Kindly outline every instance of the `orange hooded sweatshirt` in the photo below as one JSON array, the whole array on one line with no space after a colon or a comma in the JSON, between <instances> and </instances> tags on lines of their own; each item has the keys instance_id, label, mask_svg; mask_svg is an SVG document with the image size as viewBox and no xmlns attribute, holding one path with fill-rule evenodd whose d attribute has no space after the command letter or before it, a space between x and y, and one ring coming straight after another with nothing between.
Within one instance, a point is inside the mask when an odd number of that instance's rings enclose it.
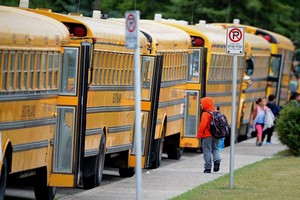
<instances>
[{"instance_id":1,"label":"orange hooded sweatshirt","mask_svg":"<svg viewBox=\"0 0 300 200\"><path fill-rule=\"evenodd\" d=\"M212 136L210 132L210 128L211 114L207 112L202 112L201 120L200 123L197 135L198 140L199 139L204 138ZM205 97L201 99L201 103L203 111L205 111L209 110L213 112L215 111L214 102L212 98L210 97Z\"/></svg>"}]
</instances>

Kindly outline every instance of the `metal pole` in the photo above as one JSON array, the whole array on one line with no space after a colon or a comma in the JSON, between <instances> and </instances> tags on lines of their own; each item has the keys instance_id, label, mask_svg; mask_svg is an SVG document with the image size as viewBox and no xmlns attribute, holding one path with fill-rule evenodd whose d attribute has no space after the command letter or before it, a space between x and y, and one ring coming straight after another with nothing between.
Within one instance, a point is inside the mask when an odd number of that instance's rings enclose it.
<instances>
[{"instance_id":1,"label":"metal pole","mask_svg":"<svg viewBox=\"0 0 300 200\"><path fill-rule=\"evenodd\" d=\"M234 181L234 149L235 141L236 123L236 95L237 77L237 56L235 53L233 56L233 70L232 89L232 115L231 113L232 119L231 124L230 151L230 189L233 189Z\"/></svg>"},{"instance_id":2,"label":"metal pole","mask_svg":"<svg viewBox=\"0 0 300 200\"><path fill-rule=\"evenodd\" d=\"M142 198L142 187L141 166L141 80L140 76L141 72L140 65L140 49L139 28L139 23L140 15L139 11L135 11L137 12L137 21L136 25L137 33L137 39L136 46L134 52L134 61L135 87L135 135L136 157L136 198L137 200L141 200Z\"/></svg>"}]
</instances>

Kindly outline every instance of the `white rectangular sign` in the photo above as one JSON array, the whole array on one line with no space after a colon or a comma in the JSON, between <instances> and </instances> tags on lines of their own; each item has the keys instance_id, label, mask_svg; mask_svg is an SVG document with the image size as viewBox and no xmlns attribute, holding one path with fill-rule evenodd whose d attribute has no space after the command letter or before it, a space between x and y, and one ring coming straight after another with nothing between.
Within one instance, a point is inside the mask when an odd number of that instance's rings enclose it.
<instances>
[{"instance_id":1,"label":"white rectangular sign","mask_svg":"<svg viewBox=\"0 0 300 200\"><path fill-rule=\"evenodd\" d=\"M139 29L138 31L139 16L140 18L139 11L127 11L125 14L126 24L125 22L126 36L126 48L133 49L137 48L138 47L137 40Z\"/></svg>"},{"instance_id":2,"label":"white rectangular sign","mask_svg":"<svg viewBox=\"0 0 300 200\"><path fill-rule=\"evenodd\" d=\"M244 54L244 28L242 27L229 27L227 28L226 39L226 53L229 54Z\"/></svg>"}]
</instances>

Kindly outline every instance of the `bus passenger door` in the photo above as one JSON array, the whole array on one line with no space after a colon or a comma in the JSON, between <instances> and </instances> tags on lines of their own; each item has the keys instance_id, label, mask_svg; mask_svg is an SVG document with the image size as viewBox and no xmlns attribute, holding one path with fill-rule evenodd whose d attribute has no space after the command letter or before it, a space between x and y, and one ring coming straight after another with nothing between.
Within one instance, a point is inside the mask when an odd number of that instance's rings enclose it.
<instances>
[{"instance_id":1,"label":"bus passenger door","mask_svg":"<svg viewBox=\"0 0 300 200\"><path fill-rule=\"evenodd\" d=\"M88 80L88 71L90 60L91 43L85 42L79 46L65 47L62 62L60 86L60 91L57 108L57 126L53 144L53 156L52 169L49 182L51 186L75 187L80 185L80 176L82 173L82 163L84 154L85 122L86 107Z\"/></svg>"},{"instance_id":2,"label":"bus passenger door","mask_svg":"<svg viewBox=\"0 0 300 200\"><path fill-rule=\"evenodd\" d=\"M267 83L267 96L271 95L269 94L273 94L276 96L276 100L277 104L279 104L280 98L280 92L282 76L283 64L283 55L279 54L272 54L269 68L269 71Z\"/></svg>"},{"instance_id":3,"label":"bus passenger door","mask_svg":"<svg viewBox=\"0 0 300 200\"><path fill-rule=\"evenodd\" d=\"M206 65L203 61L205 57L204 56L204 52L203 48L198 48L196 49L191 49L191 52L189 56L188 79L186 86L186 104L185 108L184 129L184 136L181 140L181 147L195 148L199 147L199 143L197 137L196 139L197 134L201 107L199 102L203 94L202 87L202 79L203 79L202 75L205 70L201 69Z\"/></svg>"}]
</instances>

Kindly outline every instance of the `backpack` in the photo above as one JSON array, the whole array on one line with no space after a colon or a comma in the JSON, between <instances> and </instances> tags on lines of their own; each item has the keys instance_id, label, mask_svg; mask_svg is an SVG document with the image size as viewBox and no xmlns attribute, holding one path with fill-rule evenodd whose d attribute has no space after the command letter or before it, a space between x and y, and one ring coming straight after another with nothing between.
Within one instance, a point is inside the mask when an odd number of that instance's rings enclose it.
<instances>
[{"instance_id":1,"label":"backpack","mask_svg":"<svg viewBox=\"0 0 300 200\"><path fill-rule=\"evenodd\" d=\"M230 130L229 125L227 119L227 118L225 115L218 111L213 111L215 112L209 111L205 111L211 114L212 118L211 117L210 127L210 131L213 136L218 139L225 138L225 137L230 135Z\"/></svg>"},{"instance_id":2,"label":"backpack","mask_svg":"<svg viewBox=\"0 0 300 200\"><path fill-rule=\"evenodd\" d=\"M267 103L267 105L271 110L276 118L277 115L278 116L281 109L279 106L274 103Z\"/></svg>"}]
</instances>

